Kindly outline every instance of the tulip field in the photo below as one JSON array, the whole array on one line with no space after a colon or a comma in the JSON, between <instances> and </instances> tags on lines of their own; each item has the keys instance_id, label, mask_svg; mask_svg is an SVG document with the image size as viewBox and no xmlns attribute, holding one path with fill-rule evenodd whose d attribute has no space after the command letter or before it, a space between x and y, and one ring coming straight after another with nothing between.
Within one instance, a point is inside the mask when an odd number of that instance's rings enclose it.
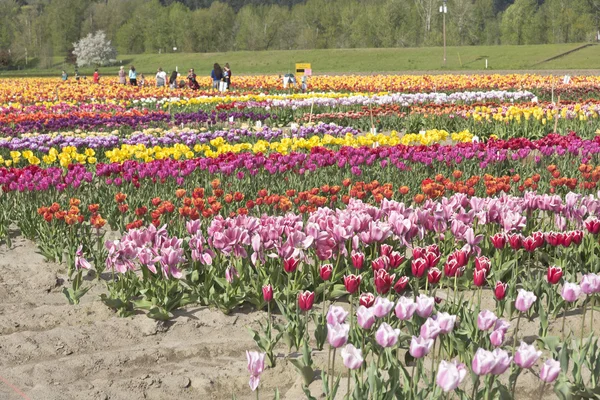
<instances>
[{"instance_id":1,"label":"tulip field","mask_svg":"<svg viewBox=\"0 0 600 400\"><path fill-rule=\"evenodd\" d=\"M42 78L0 80L0 267L0 321L0 398L13 399L366 399L600 399L599 291L600 287L600 78L592 76L559 77L523 74L519 75L355 76L313 76L304 95L284 86L276 76L235 77L231 91L223 93L209 90L210 81L200 79L201 90L121 86L109 81L97 84Z\"/></svg>"}]
</instances>

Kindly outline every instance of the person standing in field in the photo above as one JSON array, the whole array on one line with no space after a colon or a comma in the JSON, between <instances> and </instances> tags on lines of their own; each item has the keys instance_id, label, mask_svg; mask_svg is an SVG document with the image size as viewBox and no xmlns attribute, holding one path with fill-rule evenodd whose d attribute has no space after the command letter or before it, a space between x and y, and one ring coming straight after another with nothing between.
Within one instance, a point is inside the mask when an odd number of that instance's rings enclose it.
<instances>
[{"instance_id":1,"label":"person standing in field","mask_svg":"<svg viewBox=\"0 0 600 400\"><path fill-rule=\"evenodd\" d=\"M133 65L130 67L129 74L129 80L131 85L133 86L137 86L137 73L134 66Z\"/></svg>"},{"instance_id":2,"label":"person standing in field","mask_svg":"<svg viewBox=\"0 0 600 400\"><path fill-rule=\"evenodd\" d=\"M143 87L145 84L145 79L144 74L140 74L139 85L141 87Z\"/></svg>"},{"instance_id":3,"label":"person standing in field","mask_svg":"<svg viewBox=\"0 0 600 400\"><path fill-rule=\"evenodd\" d=\"M177 86L177 79L178 75L177 71L173 71L169 79L169 86L171 89L175 89Z\"/></svg>"},{"instance_id":4,"label":"person standing in field","mask_svg":"<svg viewBox=\"0 0 600 400\"><path fill-rule=\"evenodd\" d=\"M161 67L159 67L156 76L156 87L162 87L166 86L167 80L167 75L165 71L163 71Z\"/></svg>"},{"instance_id":5,"label":"person standing in field","mask_svg":"<svg viewBox=\"0 0 600 400\"><path fill-rule=\"evenodd\" d=\"M302 93L306 93L307 89L307 85L308 77L307 75L303 75L302 77L301 84Z\"/></svg>"},{"instance_id":6,"label":"person standing in field","mask_svg":"<svg viewBox=\"0 0 600 400\"><path fill-rule=\"evenodd\" d=\"M198 81L197 83L196 75L194 69L190 69L187 77L188 81L188 86L192 89L194 90L198 90L200 87Z\"/></svg>"},{"instance_id":7,"label":"person standing in field","mask_svg":"<svg viewBox=\"0 0 600 400\"><path fill-rule=\"evenodd\" d=\"M68 77L67 73L65 73L67 72L63 70L62 72L61 79L62 77L62 81L67 81Z\"/></svg>"},{"instance_id":8,"label":"person standing in field","mask_svg":"<svg viewBox=\"0 0 600 400\"><path fill-rule=\"evenodd\" d=\"M231 80L232 72L228 63L226 63L224 69L224 76L227 90L229 90L231 84Z\"/></svg>"},{"instance_id":9,"label":"person standing in field","mask_svg":"<svg viewBox=\"0 0 600 400\"><path fill-rule=\"evenodd\" d=\"M93 76L93 81L95 84L99 84L100 76L98 69L96 68L94 73Z\"/></svg>"},{"instance_id":10,"label":"person standing in field","mask_svg":"<svg viewBox=\"0 0 600 400\"><path fill-rule=\"evenodd\" d=\"M119 84L124 85L126 85L126 73L123 66L121 66L119 71L118 74L118 80Z\"/></svg>"},{"instance_id":11,"label":"person standing in field","mask_svg":"<svg viewBox=\"0 0 600 400\"><path fill-rule=\"evenodd\" d=\"M219 87L219 83L223 78L223 71L219 64L215 63L211 72L211 77L213 81L213 89L218 89Z\"/></svg>"}]
</instances>

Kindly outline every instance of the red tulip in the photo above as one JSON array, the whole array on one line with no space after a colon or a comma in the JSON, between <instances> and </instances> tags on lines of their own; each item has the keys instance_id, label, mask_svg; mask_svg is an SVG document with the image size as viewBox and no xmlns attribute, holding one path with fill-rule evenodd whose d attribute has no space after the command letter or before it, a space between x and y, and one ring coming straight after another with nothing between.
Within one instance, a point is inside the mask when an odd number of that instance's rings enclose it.
<instances>
[{"instance_id":1,"label":"red tulip","mask_svg":"<svg viewBox=\"0 0 600 400\"><path fill-rule=\"evenodd\" d=\"M389 260L387 256L380 256L372 261L372 268L374 272L376 272L380 270L387 270L388 268Z\"/></svg>"},{"instance_id":2,"label":"red tulip","mask_svg":"<svg viewBox=\"0 0 600 400\"><path fill-rule=\"evenodd\" d=\"M547 270L547 279L549 283L554 285L555 284L559 283L559 282L563 275L563 270L559 267L553 266L549 266Z\"/></svg>"},{"instance_id":3,"label":"red tulip","mask_svg":"<svg viewBox=\"0 0 600 400\"><path fill-rule=\"evenodd\" d=\"M426 251L425 250L425 249L418 247L414 247L412 250L412 255L413 259L418 259L423 257Z\"/></svg>"},{"instance_id":4,"label":"red tulip","mask_svg":"<svg viewBox=\"0 0 600 400\"><path fill-rule=\"evenodd\" d=\"M522 245L524 249L528 252L532 252L536 250L537 248L536 241L533 237L529 236L527 237L525 237L522 241Z\"/></svg>"},{"instance_id":5,"label":"red tulip","mask_svg":"<svg viewBox=\"0 0 600 400\"><path fill-rule=\"evenodd\" d=\"M415 277L420 278L424 275L426 270L427 270L427 262L424 258L420 258L412 261L411 264L412 273Z\"/></svg>"},{"instance_id":6,"label":"red tulip","mask_svg":"<svg viewBox=\"0 0 600 400\"><path fill-rule=\"evenodd\" d=\"M440 255L433 251L429 251L429 250L425 253L424 258L426 259L428 268L435 267L438 263L440 259Z\"/></svg>"},{"instance_id":7,"label":"red tulip","mask_svg":"<svg viewBox=\"0 0 600 400\"><path fill-rule=\"evenodd\" d=\"M478 270L485 270L487 275L487 273L491 268L491 263L490 259L484 256L480 256L482 257L476 257L475 260L475 269Z\"/></svg>"},{"instance_id":8,"label":"red tulip","mask_svg":"<svg viewBox=\"0 0 600 400\"><path fill-rule=\"evenodd\" d=\"M273 297L273 289L271 285L269 284L268 284L262 287L262 289L263 297L266 302L268 302L272 301Z\"/></svg>"},{"instance_id":9,"label":"red tulip","mask_svg":"<svg viewBox=\"0 0 600 400\"><path fill-rule=\"evenodd\" d=\"M375 276L374 280L377 293L384 294L388 293L395 279L395 275L391 275L385 270L379 270L375 272Z\"/></svg>"},{"instance_id":10,"label":"red tulip","mask_svg":"<svg viewBox=\"0 0 600 400\"><path fill-rule=\"evenodd\" d=\"M315 298L314 292L306 291L302 292L302 290L298 295L298 300L299 308L303 311L308 311L312 308L314 301L314 296Z\"/></svg>"},{"instance_id":11,"label":"red tulip","mask_svg":"<svg viewBox=\"0 0 600 400\"><path fill-rule=\"evenodd\" d=\"M521 248L522 246L522 236L519 234L512 234L508 236L508 240L509 244L513 250L517 250Z\"/></svg>"},{"instance_id":12,"label":"red tulip","mask_svg":"<svg viewBox=\"0 0 600 400\"><path fill-rule=\"evenodd\" d=\"M434 244L433 245L427 246L426 250L427 252L431 252L435 254L437 257L441 256L441 254L438 245Z\"/></svg>"},{"instance_id":13,"label":"red tulip","mask_svg":"<svg viewBox=\"0 0 600 400\"><path fill-rule=\"evenodd\" d=\"M460 249L462 250L457 250L449 256L456 260L458 268L460 268L466 266L468 262L468 259L469 255L467 251Z\"/></svg>"},{"instance_id":14,"label":"red tulip","mask_svg":"<svg viewBox=\"0 0 600 400\"><path fill-rule=\"evenodd\" d=\"M409 282L409 278L406 276L401 276L394 286L394 291L399 294L405 291Z\"/></svg>"},{"instance_id":15,"label":"red tulip","mask_svg":"<svg viewBox=\"0 0 600 400\"><path fill-rule=\"evenodd\" d=\"M584 233L580 230L576 230L578 231L573 231L571 232L572 242L576 244L576 245L580 245L582 242Z\"/></svg>"},{"instance_id":16,"label":"red tulip","mask_svg":"<svg viewBox=\"0 0 600 400\"><path fill-rule=\"evenodd\" d=\"M502 249L505 247L506 243L506 235L503 233L498 233L491 237L490 238L490 239L494 248L498 249Z\"/></svg>"},{"instance_id":17,"label":"red tulip","mask_svg":"<svg viewBox=\"0 0 600 400\"><path fill-rule=\"evenodd\" d=\"M333 265L331 264L325 264L320 267L320 276L323 281L328 281L331 277L333 269Z\"/></svg>"},{"instance_id":18,"label":"red tulip","mask_svg":"<svg viewBox=\"0 0 600 400\"><path fill-rule=\"evenodd\" d=\"M434 267L428 270L428 282L433 285L438 283L441 279L442 273L437 267Z\"/></svg>"},{"instance_id":19,"label":"red tulip","mask_svg":"<svg viewBox=\"0 0 600 400\"><path fill-rule=\"evenodd\" d=\"M396 251L393 251L387 256L389 260L389 268L394 269L398 267L404 262L405 258L403 255Z\"/></svg>"},{"instance_id":20,"label":"red tulip","mask_svg":"<svg viewBox=\"0 0 600 400\"><path fill-rule=\"evenodd\" d=\"M497 300L503 300L505 297L507 292L508 286L508 285L509 284L498 281L496 284L494 293Z\"/></svg>"},{"instance_id":21,"label":"red tulip","mask_svg":"<svg viewBox=\"0 0 600 400\"><path fill-rule=\"evenodd\" d=\"M460 268L458 261L454 258L450 258L453 256L450 256L444 266L444 274L448 277L454 277L458 272L461 267Z\"/></svg>"},{"instance_id":22,"label":"red tulip","mask_svg":"<svg viewBox=\"0 0 600 400\"><path fill-rule=\"evenodd\" d=\"M544 243L544 235L542 232L538 231L533 233L532 236L534 238L536 245L537 248L541 247Z\"/></svg>"},{"instance_id":23,"label":"red tulip","mask_svg":"<svg viewBox=\"0 0 600 400\"><path fill-rule=\"evenodd\" d=\"M362 293L359 298L359 304L367 308L369 308L374 304L375 298L373 294L368 292L366 293Z\"/></svg>"},{"instance_id":24,"label":"red tulip","mask_svg":"<svg viewBox=\"0 0 600 400\"><path fill-rule=\"evenodd\" d=\"M393 250L393 247L387 244L382 244L380 248L380 256L389 256Z\"/></svg>"},{"instance_id":25,"label":"red tulip","mask_svg":"<svg viewBox=\"0 0 600 400\"><path fill-rule=\"evenodd\" d=\"M555 247L561 244L561 239L558 233L554 232L548 232L550 233L546 233L545 238L546 242L551 246Z\"/></svg>"},{"instance_id":26,"label":"red tulip","mask_svg":"<svg viewBox=\"0 0 600 400\"><path fill-rule=\"evenodd\" d=\"M363 253L359 252L354 252L353 250L351 257L354 268L361 270L363 267L365 256Z\"/></svg>"},{"instance_id":27,"label":"red tulip","mask_svg":"<svg viewBox=\"0 0 600 400\"><path fill-rule=\"evenodd\" d=\"M585 222L585 226L589 233L593 234L594 235L598 234L600 231L600 220L593 218L594 219L589 219Z\"/></svg>"},{"instance_id":28,"label":"red tulip","mask_svg":"<svg viewBox=\"0 0 600 400\"><path fill-rule=\"evenodd\" d=\"M349 274L351 275L344 276L344 284L347 291L351 294L355 293L359 288L361 281L361 275L356 276L358 275Z\"/></svg>"},{"instance_id":29,"label":"red tulip","mask_svg":"<svg viewBox=\"0 0 600 400\"><path fill-rule=\"evenodd\" d=\"M480 287L484 285L486 281L487 270L485 269L474 270L473 281L475 286Z\"/></svg>"},{"instance_id":30,"label":"red tulip","mask_svg":"<svg viewBox=\"0 0 600 400\"><path fill-rule=\"evenodd\" d=\"M291 273L295 272L299 264L299 260L293 258L289 258L284 260L284 268L285 272L290 273Z\"/></svg>"},{"instance_id":31,"label":"red tulip","mask_svg":"<svg viewBox=\"0 0 600 400\"><path fill-rule=\"evenodd\" d=\"M560 240L560 244L564 247L568 247L571 245L573 237L569 234L561 233L560 235L559 233Z\"/></svg>"}]
</instances>

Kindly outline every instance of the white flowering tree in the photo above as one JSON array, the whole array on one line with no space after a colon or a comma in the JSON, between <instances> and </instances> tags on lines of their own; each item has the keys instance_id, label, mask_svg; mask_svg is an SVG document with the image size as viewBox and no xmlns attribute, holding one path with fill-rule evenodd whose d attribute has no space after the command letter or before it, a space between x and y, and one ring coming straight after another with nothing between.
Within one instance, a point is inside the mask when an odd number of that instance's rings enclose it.
<instances>
[{"instance_id":1,"label":"white flowering tree","mask_svg":"<svg viewBox=\"0 0 600 400\"><path fill-rule=\"evenodd\" d=\"M91 33L77 42L73 44L74 48L73 52L77 58L77 65L78 67L103 65L116 57L116 52L109 39L107 41L106 34L102 31L98 31L93 34Z\"/></svg>"}]
</instances>

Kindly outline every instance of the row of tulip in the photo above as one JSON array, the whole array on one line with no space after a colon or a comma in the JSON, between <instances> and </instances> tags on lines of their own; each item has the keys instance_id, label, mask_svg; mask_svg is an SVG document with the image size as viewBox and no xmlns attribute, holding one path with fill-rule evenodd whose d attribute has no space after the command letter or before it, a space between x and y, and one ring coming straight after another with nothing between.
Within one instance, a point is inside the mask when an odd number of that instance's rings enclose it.
<instances>
[{"instance_id":1,"label":"row of tulip","mask_svg":"<svg viewBox=\"0 0 600 400\"><path fill-rule=\"evenodd\" d=\"M310 91L361 92L366 93L389 92L408 92L412 93L435 92L449 92L483 90L536 90L548 95L552 92L579 96L593 94L600 85L597 76L573 76L569 84L563 84L560 78L549 75L512 74L512 75L429 75L314 76L309 79L308 86ZM18 107L30 104L67 101L82 102L91 102L116 101L122 104L130 104L133 100L146 98L191 97L196 97L199 92L188 89L171 90L153 87L153 79L149 80L150 85L143 88L119 85L109 79L102 80L100 84L92 84L82 81L76 82L72 81L62 82L52 78L26 78L15 80L0 80L0 107ZM235 76L233 87L237 90L279 92L284 91L282 79L277 76L259 76ZM201 85L208 94L213 83L208 76L198 78Z\"/></svg>"}]
</instances>

